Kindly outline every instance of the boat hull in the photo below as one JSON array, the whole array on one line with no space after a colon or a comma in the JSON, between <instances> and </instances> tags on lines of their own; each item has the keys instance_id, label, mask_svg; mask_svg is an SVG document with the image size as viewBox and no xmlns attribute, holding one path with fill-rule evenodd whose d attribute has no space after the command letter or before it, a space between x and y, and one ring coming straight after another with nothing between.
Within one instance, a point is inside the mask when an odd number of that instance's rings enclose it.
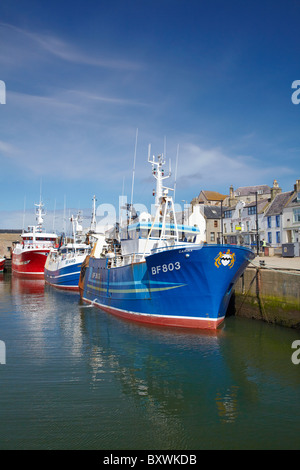
<instances>
[{"instance_id":1,"label":"boat hull","mask_svg":"<svg viewBox=\"0 0 300 470\"><path fill-rule=\"evenodd\" d=\"M83 265L79 284L82 300L95 305L108 312L121 317L141 322L167 326L210 329L217 329L224 319L234 284L243 272L254 255L252 251L246 248L227 245L199 245L189 248L178 248L164 251L148 256L145 262L109 269L105 259L89 257Z\"/></svg>"},{"instance_id":2,"label":"boat hull","mask_svg":"<svg viewBox=\"0 0 300 470\"><path fill-rule=\"evenodd\" d=\"M78 285L79 281L81 267L82 261L71 264L65 265L60 264L55 267L51 266L46 263L44 273L45 282L50 285L61 289L78 291L79 289Z\"/></svg>"},{"instance_id":3,"label":"boat hull","mask_svg":"<svg viewBox=\"0 0 300 470\"><path fill-rule=\"evenodd\" d=\"M4 258L0 258L0 272L1 274L4 270L5 266L5 258L3 259Z\"/></svg>"},{"instance_id":4,"label":"boat hull","mask_svg":"<svg viewBox=\"0 0 300 470\"><path fill-rule=\"evenodd\" d=\"M12 252L12 272L17 275L24 277L29 277L39 279L44 279L44 268L46 260L50 250L48 249L37 249L39 248L16 252Z\"/></svg>"}]
</instances>

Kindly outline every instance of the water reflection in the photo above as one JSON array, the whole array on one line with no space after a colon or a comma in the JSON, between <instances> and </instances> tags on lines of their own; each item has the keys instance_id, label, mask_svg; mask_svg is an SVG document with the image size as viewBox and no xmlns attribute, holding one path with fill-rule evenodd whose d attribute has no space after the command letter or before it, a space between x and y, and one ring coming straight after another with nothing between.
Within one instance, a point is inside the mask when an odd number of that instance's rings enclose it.
<instances>
[{"instance_id":1,"label":"water reflection","mask_svg":"<svg viewBox=\"0 0 300 470\"><path fill-rule=\"evenodd\" d=\"M45 284L44 280L40 280L28 279L12 275L11 278L11 290L13 295L18 295L25 296L29 295L27 299L34 299L37 298L31 295L42 295L43 297Z\"/></svg>"},{"instance_id":2,"label":"water reflection","mask_svg":"<svg viewBox=\"0 0 300 470\"><path fill-rule=\"evenodd\" d=\"M233 385L228 389L227 389L223 395L219 392L216 395L216 404L221 422L228 423L233 423L236 419L238 415L238 393L239 387Z\"/></svg>"},{"instance_id":3,"label":"water reflection","mask_svg":"<svg viewBox=\"0 0 300 470\"><path fill-rule=\"evenodd\" d=\"M92 386L97 387L99 382L107 380L107 375L112 376L121 385L122 395L129 397L136 407L141 408L149 423L163 423L172 419L173 429L163 430L168 435L175 433L179 439L186 439L186 432L178 433L182 425L182 420L185 415L197 426L197 420L201 414L205 416L215 407L214 396L208 393L208 388L212 388L217 375L222 382L227 372L220 351L220 339L222 330L215 334L207 334L203 332L171 329L164 329L151 326L147 327L111 317L97 309L88 311L81 309L82 328L91 345L90 361Z\"/></svg>"},{"instance_id":4,"label":"water reflection","mask_svg":"<svg viewBox=\"0 0 300 470\"><path fill-rule=\"evenodd\" d=\"M283 447L297 447L299 440L297 432L300 416L300 368L291 363L291 343L297 336L297 332L232 317L226 320L224 328L216 332L206 332L142 325L114 317L95 307L89 308L81 304L78 293L60 291L39 281L12 278L10 283L6 279L0 288L4 292L0 318L0 332L6 334L8 349L8 367L1 369L2 391L0 398L0 409L5 410L0 428L0 438L8 435L11 443L16 441L16 425L21 434L31 436L32 447L44 447L38 436L47 435L47 445L53 448L151 449L253 448L259 445L270 448L280 442Z\"/></svg>"}]
</instances>

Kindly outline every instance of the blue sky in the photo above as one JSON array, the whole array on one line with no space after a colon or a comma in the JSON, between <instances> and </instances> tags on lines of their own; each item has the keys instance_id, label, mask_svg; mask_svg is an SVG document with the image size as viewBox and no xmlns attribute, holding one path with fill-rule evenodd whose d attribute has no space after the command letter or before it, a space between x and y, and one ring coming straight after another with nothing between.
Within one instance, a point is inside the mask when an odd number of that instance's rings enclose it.
<instances>
[{"instance_id":1,"label":"blue sky","mask_svg":"<svg viewBox=\"0 0 300 470\"><path fill-rule=\"evenodd\" d=\"M203 189L228 194L230 184L235 187L259 184L272 184L275 178L284 191L292 190L295 180L300 178L300 106L292 103L292 82L300 78L300 34L299 29L300 1L248 1L156 0L64 1L2 0L0 6L0 79L6 84L6 104L0 104L0 151L1 175L0 228L21 228L23 208L28 216L33 213L42 185L42 197L49 215L56 209L57 216L63 209L65 200L69 211L91 209L93 195L97 195L97 203L117 204L123 188L130 201L136 133L138 128L134 193L134 201L149 206L153 203L151 168L147 161L149 143L152 155L166 151L167 159L171 158L174 175L177 147L179 152L176 194L176 201L191 200Z\"/></svg>"}]
</instances>

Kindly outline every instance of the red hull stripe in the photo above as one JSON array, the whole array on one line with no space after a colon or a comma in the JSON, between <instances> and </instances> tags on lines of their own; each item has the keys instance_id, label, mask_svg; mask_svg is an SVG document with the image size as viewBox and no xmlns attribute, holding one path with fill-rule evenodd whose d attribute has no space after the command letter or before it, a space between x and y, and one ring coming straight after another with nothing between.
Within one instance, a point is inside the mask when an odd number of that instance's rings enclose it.
<instances>
[{"instance_id":1,"label":"red hull stripe","mask_svg":"<svg viewBox=\"0 0 300 470\"><path fill-rule=\"evenodd\" d=\"M16 275L18 277L24 277L32 279L40 279L38 280L44 279L44 273L39 273L41 272L36 273L30 272L24 272L13 270L12 270L15 276Z\"/></svg>"},{"instance_id":2,"label":"red hull stripe","mask_svg":"<svg viewBox=\"0 0 300 470\"><path fill-rule=\"evenodd\" d=\"M66 290L79 291L79 287L77 286L67 286L63 285L53 284L47 281L45 281L45 283L51 286L62 290Z\"/></svg>"},{"instance_id":3,"label":"red hull stripe","mask_svg":"<svg viewBox=\"0 0 300 470\"><path fill-rule=\"evenodd\" d=\"M225 317L222 317L215 319L196 318L186 317L159 316L139 313L130 312L118 309L111 307L83 298L83 300L87 302L100 308L106 312L123 318L140 322L145 323L156 325L178 327L182 327L203 329L216 330L223 321Z\"/></svg>"}]
</instances>

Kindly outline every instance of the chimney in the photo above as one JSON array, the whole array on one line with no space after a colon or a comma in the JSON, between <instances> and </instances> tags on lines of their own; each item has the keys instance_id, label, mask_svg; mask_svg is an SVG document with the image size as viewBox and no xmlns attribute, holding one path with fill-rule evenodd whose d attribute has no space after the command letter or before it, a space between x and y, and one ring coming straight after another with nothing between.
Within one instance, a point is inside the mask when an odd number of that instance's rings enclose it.
<instances>
[{"instance_id":1,"label":"chimney","mask_svg":"<svg viewBox=\"0 0 300 470\"><path fill-rule=\"evenodd\" d=\"M230 187L230 191L229 195L228 202L229 207L233 207L236 203L237 201L234 195L234 189L232 184Z\"/></svg>"},{"instance_id":2,"label":"chimney","mask_svg":"<svg viewBox=\"0 0 300 470\"><path fill-rule=\"evenodd\" d=\"M298 179L297 181L296 179L296 184L294 186L294 191L298 193L299 191L300 193L300 179Z\"/></svg>"},{"instance_id":3,"label":"chimney","mask_svg":"<svg viewBox=\"0 0 300 470\"><path fill-rule=\"evenodd\" d=\"M276 179L274 179L273 183L273 187L271 189L271 200L272 202L277 195L278 194L282 192L282 191L281 187L280 189L278 183Z\"/></svg>"}]
</instances>

